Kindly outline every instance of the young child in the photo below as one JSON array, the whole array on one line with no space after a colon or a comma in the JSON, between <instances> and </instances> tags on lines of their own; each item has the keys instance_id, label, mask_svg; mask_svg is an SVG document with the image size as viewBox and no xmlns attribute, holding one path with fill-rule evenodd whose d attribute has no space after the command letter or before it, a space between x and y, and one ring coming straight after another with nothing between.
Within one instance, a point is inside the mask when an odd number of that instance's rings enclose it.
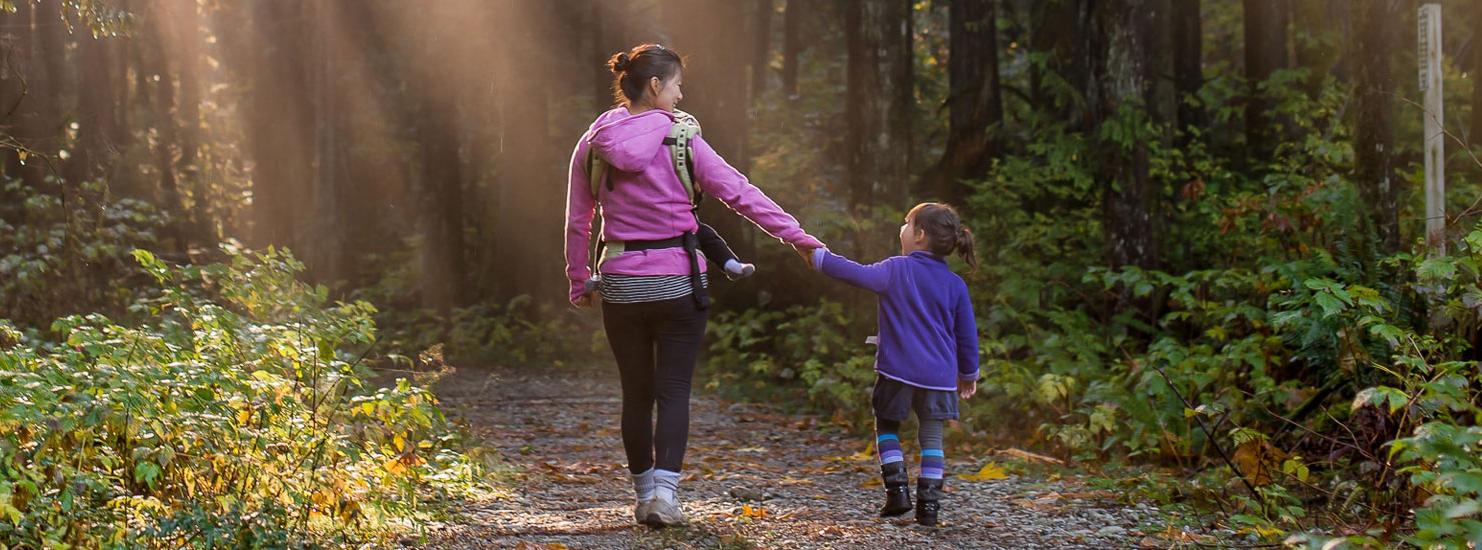
<instances>
[{"instance_id":1,"label":"young child","mask_svg":"<svg viewBox=\"0 0 1482 550\"><path fill-rule=\"evenodd\" d=\"M882 517L898 516L912 509L908 473L898 436L901 423L914 411L919 421L920 465L915 522L929 526L937 525L944 471L943 420L958 418L958 398L967 399L974 395L979 374L978 344L974 314L966 283L947 266L944 257L957 251L972 269L976 269L973 238L955 210L946 204L922 203L909 212L899 234L902 255L864 266L821 248L812 251L813 266L828 276L879 294L876 378L872 400L876 421L878 453L887 500L879 512Z\"/></svg>"}]
</instances>

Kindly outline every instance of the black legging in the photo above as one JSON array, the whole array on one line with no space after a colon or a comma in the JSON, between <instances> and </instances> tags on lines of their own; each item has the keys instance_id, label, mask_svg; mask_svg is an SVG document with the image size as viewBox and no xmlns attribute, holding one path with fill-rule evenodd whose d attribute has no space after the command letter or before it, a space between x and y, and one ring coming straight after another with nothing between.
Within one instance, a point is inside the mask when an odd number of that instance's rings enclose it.
<instances>
[{"instance_id":1,"label":"black legging","mask_svg":"<svg viewBox=\"0 0 1482 550\"><path fill-rule=\"evenodd\" d=\"M681 471L687 440L691 382L707 321L706 311L697 309L694 299L687 297L668 300L627 304L603 303L603 319L607 338L619 367L623 396L622 435L631 473L643 473L652 467L675 472ZM658 408L657 426L652 419L655 402Z\"/></svg>"}]
</instances>

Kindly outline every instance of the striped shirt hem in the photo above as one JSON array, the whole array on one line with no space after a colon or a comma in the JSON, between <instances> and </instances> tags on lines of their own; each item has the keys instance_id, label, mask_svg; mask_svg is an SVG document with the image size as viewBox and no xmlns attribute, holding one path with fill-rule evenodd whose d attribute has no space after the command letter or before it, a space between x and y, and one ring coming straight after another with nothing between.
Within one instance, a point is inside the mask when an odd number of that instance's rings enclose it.
<instances>
[{"instance_id":1,"label":"striped shirt hem","mask_svg":"<svg viewBox=\"0 0 1482 550\"><path fill-rule=\"evenodd\" d=\"M642 275L602 274L601 297L604 302L621 304L660 301L684 297L694 294L689 275ZM702 285L708 287L708 279L703 272L700 276Z\"/></svg>"}]
</instances>

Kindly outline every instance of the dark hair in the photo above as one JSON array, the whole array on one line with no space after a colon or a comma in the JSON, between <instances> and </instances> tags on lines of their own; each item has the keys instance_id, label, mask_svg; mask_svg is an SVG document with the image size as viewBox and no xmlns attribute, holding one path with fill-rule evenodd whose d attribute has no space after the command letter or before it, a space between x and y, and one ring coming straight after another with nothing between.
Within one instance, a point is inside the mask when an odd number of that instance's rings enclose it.
<instances>
[{"instance_id":1,"label":"dark hair","mask_svg":"<svg viewBox=\"0 0 1482 550\"><path fill-rule=\"evenodd\" d=\"M971 232L962 221L958 213L952 206L942 203L921 203L912 209L907 216L917 229L925 233L929 251L940 256L946 256L956 251L974 272L977 268L975 253L974 239Z\"/></svg>"},{"instance_id":2,"label":"dark hair","mask_svg":"<svg viewBox=\"0 0 1482 550\"><path fill-rule=\"evenodd\" d=\"M643 97L649 80L657 76L661 82L670 79L683 68L684 62L681 56L673 50L658 44L641 44L628 51L615 53L608 61L607 65L614 75L613 91L616 101L623 106L628 106Z\"/></svg>"}]
</instances>

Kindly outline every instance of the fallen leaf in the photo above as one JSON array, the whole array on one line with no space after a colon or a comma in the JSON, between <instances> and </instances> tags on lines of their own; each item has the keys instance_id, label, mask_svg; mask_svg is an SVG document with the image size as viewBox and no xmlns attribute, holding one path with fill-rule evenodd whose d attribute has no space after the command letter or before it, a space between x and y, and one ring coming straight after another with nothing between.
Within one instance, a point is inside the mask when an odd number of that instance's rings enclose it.
<instances>
[{"instance_id":1,"label":"fallen leaf","mask_svg":"<svg viewBox=\"0 0 1482 550\"><path fill-rule=\"evenodd\" d=\"M1002 467L993 462L988 462L977 472L973 474L960 475L957 479L968 481L990 481L1004 479L1007 477Z\"/></svg>"},{"instance_id":2,"label":"fallen leaf","mask_svg":"<svg viewBox=\"0 0 1482 550\"><path fill-rule=\"evenodd\" d=\"M740 517L746 518L759 519L767 517L768 514L766 509L760 506L754 506L747 504L742 507L740 514Z\"/></svg>"}]
</instances>

